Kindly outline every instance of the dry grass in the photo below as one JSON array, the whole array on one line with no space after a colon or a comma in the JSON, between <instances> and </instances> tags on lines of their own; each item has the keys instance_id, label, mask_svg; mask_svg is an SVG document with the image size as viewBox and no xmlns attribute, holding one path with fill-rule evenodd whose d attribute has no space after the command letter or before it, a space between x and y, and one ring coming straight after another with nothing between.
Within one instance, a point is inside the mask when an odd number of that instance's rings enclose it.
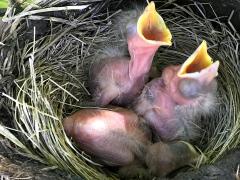
<instances>
[{"instance_id":1,"label":"dry grass","mask_svg":"<svg viewBox=\"0 0 240 180\"><path fill-rule=\"evenodd\" d=\"M2 180L19 179L32 179L33 177L31 173L29 172L24 172L21 167L13 163L8 159L7 158L0 155L0 179Z\"/></svg>"},{"instance_id":2,"label":"dry grass","mask_svg":"<svg viewBox=\"0 0 240 180\"><path fill-rule=\"evenodd\" d=\"M240 166L238 164L237 169L237 170L235 174L236 180L239 180L240 179L239 168Z\"/></svg>"},{"instance_id":3,"label":"dry grass","mask_svg":"<svg viewBox=\"0 0 240 180\"><path fill-rule=\"evenodd\" d=\"M8 108L14 122L14 130L2 125L0 127L0 133L14 143L25 155L47 164L52 165L81 176L87 179L98 179L115 178L111 173L101 170L101 166L92 161L90 157L76 149L77 148L64 133L61 121L63 117L80 108L84 108L90 96L86 86L88 68L94 54L98 51L97 44L105 42L118 42L116 34L111 28L112 18L120 11L110 12L111 7L115 7L121 2L113 0L105 1L100 0L82 1L76 7L74 1L43 1L35 5L27 6L22 13L14 16L13 9L9 8L4 20L9 23L6 28L6 33L2 33L0 48L1 85L4 86L2 96L7 100L1 104ZM198 8L204 17L196 16L190 6L181 7L176 5L170 9L165 6L159 10L172 32L174 41L173 47L161 50L156 57L155 62L163 67L169 64L177 64L183 62L195 49L202 39L208 40L210 55L216 60L220 60L221 65L218 79L219 85L219 107L217 111L207 122L206 132L203 137L205 145L203 151L209 162L215 161L226 151L239 145L240 139L239 129L240 125L240 93L238 89L240 79L239 48L238 50L239 37L223 24L221 24L218 18L212 19L207 19L200 7L195 4L191 7ZM30 20L38 20L43 24L50 21L50 31L40 38L35 36L41 29L31 27L30 33L26 28ZM15 76L16 80L12 81L11 75Z\"/></svg>"}]
</instances>

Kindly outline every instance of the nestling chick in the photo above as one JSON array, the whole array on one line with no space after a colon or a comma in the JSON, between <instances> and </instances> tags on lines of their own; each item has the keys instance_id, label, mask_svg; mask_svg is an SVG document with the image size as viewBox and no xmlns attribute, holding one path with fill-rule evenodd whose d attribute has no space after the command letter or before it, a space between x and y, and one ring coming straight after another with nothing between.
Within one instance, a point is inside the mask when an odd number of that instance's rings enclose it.
<instances>
[{"instance_id":1,"label":"nestling chick","mask_svg":"<svg viewBox=\"0 0 240 180\"><path fill-rule=\"evenodd\" d=\"M121 177L126 177L124 178L129 179L131 177L136 177L136 172L140 175L141 175L144 180L148 179L152 180L155 177L163 177L167 175L180 168L187 166L193 166L197 164L195 163L202 161L204 162L206 160L205 156L199 154L192 145L186 142L182 141L177 141L175 142L170 142L166 143L162 142L158 142L154 144L149 145L146 152L145 157L145 163L148 169L144 171L140 164L134 164L131 166L122 167L120 171L119 172L121 173ZM135 173L132 172L135 171Z\"/></svg>"},{"instance_id":2,"label":"nestling chick","mask_svg":"<svg viewBox=\"0 0 240 180\"><path fill-rule=\"evenodd\" d=\"M169 174L171 172L185 166L195 164L201 158L200 154L196 151L192 145L186 142L182 141L176 141L178 142L168 143L159 142L149 146L146 156L146 163L149 169L151 174L157 176L165 176Z\"/></svg>"},{"instance_id":3,"label":"nestling chick","mask_svg":"<svg viewBox=\"0 0 240 180\"><path fill-rule=\"evenodd\" d=\"M215 78L218 74L219 60L213 63L211 58L208 54L206 41L203 41L194 53L184 62L182 66L171 66L167 67L163 70L162 77L154 79L146 85L142 93L133 105L136 112L144 117L153 130L155 134L159 136L161 140L167 141L178 140L187 140L185 141L193 140L198 137L200 128L199 129L200 121L199 120L202 115L207 115L215 109L216 105L216 95L217 83Z\"/></svg>"},{"instance_id":4,"label":"nestling chick","mask_svg":"<svg viewBox=\"0 0 240 180\"><path fill-rule=\"evenodd\" d=\"M162 45L171 45L171 40L172 36L169 30L166 26L161 16L156 11L154 2L150 2L145 9L143 13L138 19L136 24L131 23L127 25L127 40L130 59L127 57L118 56L114 57L107 57L96 62L92 66L90 70L89 77L90 78L89 85L91 91L95 101L97 105L102 106L106 105L110 103L121 105L128 105L140 92L143 88L147 78L152 62L154 55L158 48Z\"/></svg>"},{"instance_id":5,"label":"nestling chick","mask_svg":"<svg viewBox=\"0 0 240 180\"><path fill-rule=\"evenodd\" d=\"M183 143L179 142L167 144L168 143L159 143L152 145L151 140L151 133L148 126L144 122L144 120L138 117L133 111L122 108L114 107L110 110L102 109L83 109L64 119L63 123L64 129L67 135L73 138L74 141L78 143L79 147L87 153L95 157L103 164L110 166L119 166L120 168L119 173L122 178L132 178L140 175L145 179L151 178L151 174L163 176L178 168L189 164L198 155L190 145L187 146ZM151 172L145 167L145 163L147 164ZM156 173L160 167L162 168Z\"/></svg>"},{"instance_id":6,"label":"nestling chick","mask_svg":"<svg viewBox=\"0 0 240 180\"><path fill-rule=\"evenodd\" d=\"M78 144L81 149L87 153L93 155L97 158L104 164L111 166L123 166L131 164L135 159L140 159L140 161L144 161L144 156L146 152L146 145L150 143L149 131L146 131L138 117L133 111L127 109L114 107L114 108L110 110L98 109L83 109L64 119L63 124L66 134L74 139Z\"/></svg>"}]
</instances>

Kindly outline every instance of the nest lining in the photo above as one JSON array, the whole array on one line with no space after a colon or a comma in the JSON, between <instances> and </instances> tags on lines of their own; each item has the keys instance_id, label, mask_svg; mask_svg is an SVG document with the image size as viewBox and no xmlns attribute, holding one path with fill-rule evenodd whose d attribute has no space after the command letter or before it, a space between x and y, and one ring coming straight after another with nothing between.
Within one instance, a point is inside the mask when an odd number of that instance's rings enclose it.
<instances>
[{"instance_id":1,"label":"nest lining","mask_svg":"<svg viewBox=\"0 0 240 180\"><path fill-rule=\"evenodd\" d=\"M98 51L100 51L99 44L106 43L119 43L119 37L112 26L112 18L120 12L108 10L120 2L113 0L106 2L99 0L90 2L83 2L77 5L90 5L79 12L69 10L64 14L41 14L41 16L30 14L32 6L25 9L24 13L30 15L23 18L13 17L1 41L4 45L0 47L2 57L1 64L1 81L4 88L5 106L12 115L17 134L12 132L5 126L0 126L3 131L0 133L18 146L20 151L31 157L44 163L58 167L88 179L105 179L106 177L116 179L115 175L102 169L100 165L92 161L90 157L78 150L76 146L65 135L61 122L62 118L81 108L85 108L85 104L91 97L87 89L87 79L89 67ZM172 3L171 8L166 6L160 7L159 12L173 34L173 47L160 49L155 58L154 63L161 69L170 64L179 64L185 61L204 38L208 43L210 56L215 60L220 60L220 66L218 79L219 89L218 87L219 105L217 111L208 119L204 119L207 125L203 135L203 141L198 143L210 163L215 161L226 151L239 145L240 139L239 127L240 123L240 93L238 89L240 79L239 48L238 50L239 37L235 34L225 25L220 22L218 16L214 19L209 19L204 16L203 9L197 4L182 7ZM38 21L43 25L50 19L50 31L38 37L38 26L33 30L32 25L30 31L26 28L30 19L42 19ZM49 1L38 4L38 8L44 13L44 9L53 6L62 6L64 2ZM5 79L13 74L15 78L12 85ZM194 13L192 9L200 11L201 17Z\"/></svg>"}]
</instances>

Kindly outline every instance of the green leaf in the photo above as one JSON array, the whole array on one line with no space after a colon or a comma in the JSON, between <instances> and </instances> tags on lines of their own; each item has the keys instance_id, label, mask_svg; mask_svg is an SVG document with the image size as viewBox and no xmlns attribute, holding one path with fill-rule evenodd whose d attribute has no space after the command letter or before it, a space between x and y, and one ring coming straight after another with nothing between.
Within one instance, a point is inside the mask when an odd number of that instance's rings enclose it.
<instances>
[{"instance_id":1,"label":"green leaf","mask_svg":"<svg viewBox=\"0 0 240 180\"><path fill-rule=\"evenodd\" d=\"M6 9L8 6L8 0L0 0L0 9Z\"/></svg>"}]
</instances>

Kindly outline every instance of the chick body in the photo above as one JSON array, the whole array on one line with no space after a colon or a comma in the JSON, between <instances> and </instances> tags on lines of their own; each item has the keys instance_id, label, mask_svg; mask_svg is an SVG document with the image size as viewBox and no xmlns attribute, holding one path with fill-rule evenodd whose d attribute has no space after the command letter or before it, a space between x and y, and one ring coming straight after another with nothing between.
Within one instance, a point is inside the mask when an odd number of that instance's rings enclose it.
<instances>
[{"instance_id":1,"label":"chick body","mask_svg":"<svg viewBox=\"0 0 240 180\"><path fill-rule=\"evenodd\" d=\"M159 46L164 45L168 46L171 45L171 34L169 30L166 26L161 16L156 11L154 3L151 1L139 17L137 11L129 11L129 15L132 19L128 17L122 21L125 27L119 29L125 31L122 33L126 36L128 49L128 53L115 53L122 47L116 47L106 48L107 53L110 56L104 56L100 55L92 65L90 69L89 78L89 86L97 106L104 106L110 103L125 106L132 102L134 98L138 96L143 88L148 76L151 66L153 58ZM125 50L124 44L120 43ZM122 14L128 14L127 12ZM118 54L115 57L114 54ZM128 54L131 56L126 56Z\"/></svg>"},{"instance_id":2,"label":"chick body","mask_svg":"<svg viewBox=\"0 0 240 180\"><path fill-rule=\"evenodd\" d=\"M141 125L139 121L138 116L133 112L129 110L121 108L113 108L112 110L94 109L83 109L64 119L63 123L66 134L74 139L78 143L79 147L87 153L93 155L103 163L110 166L124 166L132 163L136 158L136 157L140 158L144 157L145 150L146 146L149 142L149 134L141 129Z\"/></svg>"},{"instance_id":3,"label":"chick body","mask_svg":"<svg viewBox=\"0 0 240 180\"><path fill-rule=\"evenodd\" d=\"M160 137L160 139L164 141L183 140L190 141L195 140L199 137L201 128L201 118L205 116L205 117L213 113L217 105L217 94L216 96L217 84L216 79L219 63L217 60L215 63L209 62L209 64L204 67L198 64L205 64L198 61L205 61L205 59L199 59L197 57L205 58L204 56L200 56L199 52L203 53L202 49L205 49L204 53L206 53L206 42L203 42L190 58L185 62L186 66L184 65L169 66L164 69L161 77L154 79L148 83L146 85L141 94L134 103L133 107L137 113L143 117L151 127L156 135ZM186 69L189 69L182 76L178 74ZM196 64L193 68L192 64ZM209 59L208 54L206 58ZM191 63L187 63L190 61L191 59Z\"/></svg>"},{"instance_id":4,"label":"chick body","mask_svg":"<svg viewBox=\"0 0 240 180\"><path fill-rule=\"evenodd\" d=\"M142 176L143 179L151 179L151 175L158 176L164 176L170 173L177 168L191 164L199 155L192 146L182 142L177 142L169 143L159 142L152 145L151 138L151 133L149 127L145 124L144 120L140 118L132 111L124 108L112 107L112 110L100 109L83 109L64 119L63 124L66 134L71 137L78 145L80 149L93 156L102 164L110 166L118 166L120 176L127 179Z\"/></svg>"}]
</instances>

